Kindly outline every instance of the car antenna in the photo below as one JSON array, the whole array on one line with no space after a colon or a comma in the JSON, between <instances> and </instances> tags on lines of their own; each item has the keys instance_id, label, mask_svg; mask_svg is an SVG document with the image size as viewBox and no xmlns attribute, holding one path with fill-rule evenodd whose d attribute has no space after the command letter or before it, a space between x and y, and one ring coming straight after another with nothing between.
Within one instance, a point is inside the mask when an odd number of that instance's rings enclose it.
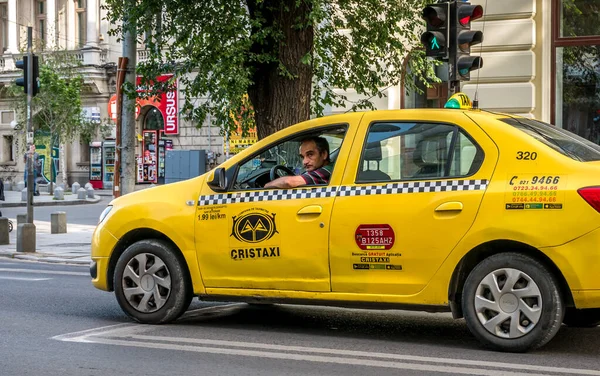
<instances>
[{"instance_id":1,"label":"car antenna","mask_svg":"<svg viewBox=\"0 0 600 376\"><path fill-rule=\"evenodd\" d=\"M473 109L477 109L479 108L478 103L478 89L479 81L480 69L478 69L477 72L476 86L475 91L474 98L472 102L472 107ZM483 11L484 16L483 21L482 32L484 35L485 27L486 17L485 17L487 9L487 0L485 2L484 9L484 13ZM481 63L481 56L483 47L484 39L483 37L482 40L480 48L480 60L479 60Z\"/></svg>"}]
</instances>

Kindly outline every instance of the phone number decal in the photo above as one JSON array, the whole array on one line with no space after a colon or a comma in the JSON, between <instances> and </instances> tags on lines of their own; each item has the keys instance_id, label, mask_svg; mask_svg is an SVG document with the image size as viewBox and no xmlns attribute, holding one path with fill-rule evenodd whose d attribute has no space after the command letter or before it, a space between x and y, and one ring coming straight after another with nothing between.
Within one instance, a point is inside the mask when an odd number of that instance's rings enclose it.
<instances>
[{"instance_id":1,"label":"phone number decal","mask_svg":"<svg viewBox=\"0 0 600 376\"><path fill-rule=\"evenodd\" d=\"M562 209L564 202L564 191L566 184L566 176L551 174L540 174L538 175L509 175L507 179L507 184L505 196L505 209Z\"/></svg>"}]
</instances>

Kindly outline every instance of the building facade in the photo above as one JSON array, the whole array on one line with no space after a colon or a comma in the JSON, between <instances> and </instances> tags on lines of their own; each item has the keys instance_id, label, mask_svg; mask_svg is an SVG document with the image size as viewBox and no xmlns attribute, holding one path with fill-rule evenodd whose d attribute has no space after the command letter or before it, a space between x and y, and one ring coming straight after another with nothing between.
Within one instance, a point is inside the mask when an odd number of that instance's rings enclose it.
<instances>
[{"instance_id":1,"label":"building facade","mask_svg":"<svg viewBox=\"0 0 600 376\"><path fill-rule=\"evenodd\" d=\"M472 23L474 28L484 31L484 42L472 48L472 54L481 54L484 64L481 69L471 72L471 80L462 83L461 90L479 101L480 108L528 116L563 127L600 144L599 58L600 54L600 0L470 0L484 7L484 17ZM112 108L116 89L116 62L122 54L121 45L108 34L110 27L101 8L102 0L0 0L0 85L11 85L22 72L14 68L14 61L21 57L26 45L26 25L33 25L37 51L56 49L69 51L81 62L86 88L83 100L85 111L89 116L109 120L114 117ZM141 177L159 176L159 171L144 170L149 152L158 155L158 147L177 149L198 149L207 151L207 168L215 167L237 146L245 147L247 142L235 137L224 141L217 126L210 126L210 118L201 127L187 122L177 112L182 99L176 91L166 98L177 105L173 108L162 108L152 103L141 103L137 116L137 140L136 151L142 167ZM7 98L0 97L0 178L14 182L22 180L24 164L17 145L18 134L10 127L15 115ZM382 109L443 106L447 98L446 82L425 91L421 96L406 92L401 85L386 89L384 98L375 98L376 107ZM70 185L74 181L85 183L89 180L91 160L96 156L88 143L74 142L61 147L61 166L60 177ZM94 145L113 139L113 133L104 136L98 135ZM360 99L352 90L344 92L350 103ZM326 114L346 112L349 108L328 108ZM144 60L147 52L142 47L138 51L138 61ZM439 76L444 79L444 68L440 67ZM160 161L155 161L154 168L160 168Z\"/></svg>"}]
</instances>

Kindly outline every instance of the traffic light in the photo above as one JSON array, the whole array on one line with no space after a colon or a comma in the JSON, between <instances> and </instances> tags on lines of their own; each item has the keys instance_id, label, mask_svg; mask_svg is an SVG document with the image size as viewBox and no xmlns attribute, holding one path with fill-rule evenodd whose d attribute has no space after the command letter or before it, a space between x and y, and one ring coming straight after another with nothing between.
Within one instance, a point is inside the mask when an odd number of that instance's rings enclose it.
<instances>
[{"instance_id":1,"label":"traffic light","mask_svg":"<svg viewBox=\"0 0 600 376\"><path fill-rule=\"evenodd\" d=\"M15 62L16 67L23 70L23 77L15 80L16 86L24 86L24 93L28 95L28 55L24 55L22 60L19 60ZM33 85L32 96L34 96L38 93L39 89L38 83L39 71L39 67L38 56L33 55Z\"/></svg>"},{"instance_id":2,"label":"traffic light","mask_svg":"<svg viewBox=\"0 0 600 376\"><path fill-rule=\"evenodd\" d=\"M470 80L470 71L483 67L483 61L481 57L477 56L471 56L471 46L482 43L484 34L480 31L471 30L471 21L481 18L483 15L483 7L480 5L472 5L468 2L456 1L451 4L450 39L450 81L466 81Z\"/></svg>"},{"instance_id":3,"label":"traffic light","mask_svg":"<svg viewBox=\"0 0 600 376\"><path fill-rule=\"evenodd\" d=\"M447 60L449 56L448 51L449 27L448 23L449 19L449 2L442 2L425 7L422 12L422 16L426 21L426 31L421 36L421 41L426 49L426 56L434 57L443 60Z\"/></svg>"}]
</instances>

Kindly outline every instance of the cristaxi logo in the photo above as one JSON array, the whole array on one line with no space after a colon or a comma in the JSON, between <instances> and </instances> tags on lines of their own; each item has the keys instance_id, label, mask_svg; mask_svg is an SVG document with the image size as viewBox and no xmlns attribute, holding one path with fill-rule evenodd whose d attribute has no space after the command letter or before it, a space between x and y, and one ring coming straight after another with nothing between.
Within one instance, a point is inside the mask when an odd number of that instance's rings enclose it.
<instances>
[{"instance_id":1,"label":"cristaxi logo","mask_svg":"<svg viewBox=\"0 0 600 376\"><path fill-rule=\"evenodd\" d=\"M230 236L234 236L239 241L250 243L256 243L270 239L277 232L275 220L275 213L268 214L270 213L264 209L252 208L240 213L240 215L232 217L233 221L232 232Z\"/></svg>"}]
</instances>

